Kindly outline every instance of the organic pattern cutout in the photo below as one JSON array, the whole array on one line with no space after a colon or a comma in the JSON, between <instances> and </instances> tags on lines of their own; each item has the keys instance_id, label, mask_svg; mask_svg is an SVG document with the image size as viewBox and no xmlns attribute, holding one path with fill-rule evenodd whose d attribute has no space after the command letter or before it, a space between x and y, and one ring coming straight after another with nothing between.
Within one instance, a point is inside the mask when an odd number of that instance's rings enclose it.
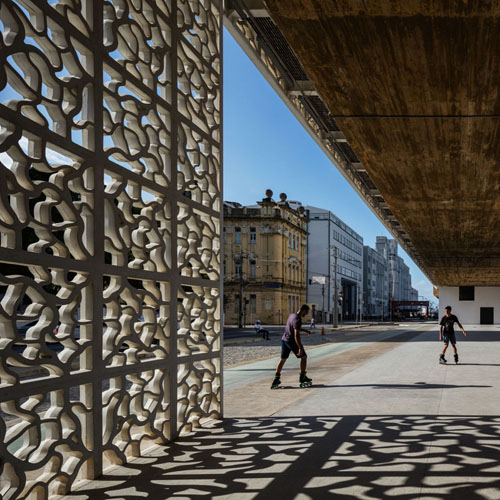
<instances>
[{"instance_id":1,"label":"organic pattern cutout","mask_svg":"<svg viewBox=\"0 0 500 500\"><path fill-rule=\"evenodd\" d=\"M0 257L0 443L1 466L0 495L6 500L25 498L49 499L70 489L75 480L98 477L107 465L121 463L204 423L205 418L219 417L221 404L220 229L221 15L218 2L210 0L5 0L0 3Z\"/></svg>"}]
</instances>

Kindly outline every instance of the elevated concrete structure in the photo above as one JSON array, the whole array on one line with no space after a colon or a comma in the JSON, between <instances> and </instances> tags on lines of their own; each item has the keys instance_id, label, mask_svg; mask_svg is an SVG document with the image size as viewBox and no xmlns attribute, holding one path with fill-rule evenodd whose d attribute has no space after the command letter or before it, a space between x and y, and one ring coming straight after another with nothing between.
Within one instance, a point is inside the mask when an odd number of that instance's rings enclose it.
<instances>
[{"instance_id":1,"label":"elevated concrete structure","mask_svg":"<svg viewBox=\"0 0 500 500\"><path fill-rule=\"evenodd\" d=\"M499 3L459 2L450 4L411 2L342 2L295 0L275 0L267 2L273 18L292 47L349 142L387 203L414 243L432 280L441 285L472 284L492 285L500 283L500 234L497 229L500 223L499 196L500 173L497 167L500 102L497 83L500 72L500 7Z\"/></svg>"},{"instance_id":2,"label":"elevated concrete structure","mask_svg":"<svg viewBox=\"0 0 500 500\"><path fill-rule=\"evenodd\" d=\"M375 198L376 212L387 210L385 219L393 234L401 231L397 238L431 280L437 285L500 285L500 220L499 199L500 173L497 167L499 155L499 121L500 99L497 82L500 71L500 4L475 2L436 3L432 2L332 2L328 0L268 0L266 4L273 20L299 62L310 83L329 111L326 118L337 125L356 157L348 168L355 171L368 191L366 199Z\"/></svg>"}]
</instances>

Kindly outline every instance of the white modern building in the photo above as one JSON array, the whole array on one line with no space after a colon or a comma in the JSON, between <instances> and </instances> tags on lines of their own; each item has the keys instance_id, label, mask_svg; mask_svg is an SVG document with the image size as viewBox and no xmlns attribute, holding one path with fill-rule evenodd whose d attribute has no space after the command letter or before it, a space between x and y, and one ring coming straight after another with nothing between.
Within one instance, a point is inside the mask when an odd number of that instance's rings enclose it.
<instances>
[{"instance_id":1,"label":"white modern building","mask_svg":"<svg viewBox=\"0 0 500 500\"><path fill-rule=\"evenodd\" d=\"M363 271L363 238L330 211L312 206L305 206L309 221L308 225L307 260L307 303L314 305L317 321L321 321L322 315L324 321L333 322L335 306L335 296L337 296L339 305L338 310L339 320L352 321L360 318L362 313ZM335 260L337 264L335 274Z\"/></svg>"},{"instance_id":2,"label":"white modern building","mask_svg":"<svg viewBox=\"0 0 500 500\"><path fill-rule=\"evenodd\" d=\"M389 273L387 260L383 255L372 248L365 245L363 249L363 317L367 319L384 319L389 313Z\"/></svg>"},{"instance_id":3,"label":"white modern building","mask_svg":"<svg viewBox=\"0 0 500 500\"><path fill-rule=\"evenodd\" d=\"M449 305L452 307L452 313L456 315L462 324L500 324L500 287L468 286L456 286L452 287L442 286L439 289L439 319L445 314L445 307Z\"/></svg>"}]
</instances>

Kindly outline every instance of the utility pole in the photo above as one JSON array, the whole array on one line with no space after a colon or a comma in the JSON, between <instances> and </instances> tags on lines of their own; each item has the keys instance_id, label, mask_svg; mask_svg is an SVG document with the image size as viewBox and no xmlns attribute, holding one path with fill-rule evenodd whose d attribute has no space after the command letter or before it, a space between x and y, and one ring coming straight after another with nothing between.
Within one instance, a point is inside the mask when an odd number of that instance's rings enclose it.
<instances>
[{"instance_id":1,"label":"utility pole","mask_svg":"<svg viewBox=\"0 0 500 500\"><path fill-rule=\"evenodd\" d=\"M325 293L325 284L323 281L322 288L322 323L324 323L324 311Z\"/></svg>"},{"instance_id":2,"label":"utility pole","mask_svg":"<svg viewBox=\"0 0 500 500\"><path fill-rule=\"evenodd\" d=\"M355 308L356 306L355 315L355 322L358 323L359 302L359 286L357 282L356 283L356 303Z\"/></svg>"},{"instance_id":3,"label":"utility pole","mask_svg":"<svg viewBox=\"0 0 500 500\"><path fill-rule=\"evenodd\" d=\"M238 322L238 328L244 328L243 321L243 293L244 289L243 268L243 257L244 259L243 253L234 257L235 264L239 266L239 299Z\"/></svg>"},{"instance_id":4,"label":"utility pole","mask_svg":"<svg viewBox=\"0 0 500 500\"><path fill-rule=\"evenodd\" d=\"M338 251L338 247L334 245L334 301L334 316L333 327L336 328L338 327L338 301L337 278L337 269Z\"/></svg>"},{"instance_id":5,"label":"utility pole","mask_svg":"<svg viewBox=\"0 0 500 500\"><path fill-rule=\"evenodd\" d=\"M341 308L340 312L341 320L341 326L343 326L343 293L344 295L343 290L341 290L340 295Z\"/></svg>"},{"instance_id":6,"label":"utility pole","mask_svg":"<svg viewBox=\"0 0 500 500\"><path fill-rule=\"evenodd\" d=\"M240 259L240 263L239 284L239 313L238 324L239 328L243 328L243 288L244 286L242 268L242 262Z\"/></svg>"}]
</instances>

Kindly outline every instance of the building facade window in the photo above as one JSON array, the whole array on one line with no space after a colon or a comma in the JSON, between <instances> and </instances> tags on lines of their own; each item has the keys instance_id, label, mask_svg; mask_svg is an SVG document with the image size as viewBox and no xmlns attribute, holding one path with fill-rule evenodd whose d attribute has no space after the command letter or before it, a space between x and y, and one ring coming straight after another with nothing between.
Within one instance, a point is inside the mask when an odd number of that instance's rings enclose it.
<instances>
[{"instance_id":1,"label":"building facade window","mask_svg":"<svg viewBox=\"0 0 500 500\"><path fill-rule=\"evenodd\" d=\"M475 299L475 287L473 286L459 286L459 300L462 301L474 301Z\"/></svg>"},{"instance_id":2,"label":"building facade window","mask_svg":"<svg viewBox=\"0 0 500 500\"><path fill-rule=\"evenodd\" d=\"M256 314L256 295L254 294L252 295L250 295L250 313L252 314Z\"/></svg>"},{"instance_id":3,"label":"building facade window","mask_svg":"<svg viewBox=\"0 0 500 500\"><path fill-rule=\"evenodd\" d=\"M234 240L235 244L240 244L241 242L241 228L237 227L235 227L235 238Z\"/></svg>"},{"instance_id":4,"label":"building facade window","mask_svg":"<svg viewBox=\"0 0 500 500\"><path fill-rule=\"evenodd\" d=\"M241 276L242 270L242 266L241 261L235 261L235 273L237 277Z\"/></svg>"},{"instance_id":5,"label":"building facade window","mask_svg":"<svg viewBox=\"0 0 500 500\"><path fill-rule=\"evenodd\" d=\"M256 242L256 228L252 227L250 229L250 242L251 244L255 244Z\"/></svg>"},{"instance_id":6,"label":"building facade window","mask_svg":"<svg viewBox=\"0 0 500 500\"><path fill-rule=\"evenodd\" d=\"M250 276L251 278L255 278L256 276L256 262L254 261L250 261Z\"/></svg>"}]
</instances>

